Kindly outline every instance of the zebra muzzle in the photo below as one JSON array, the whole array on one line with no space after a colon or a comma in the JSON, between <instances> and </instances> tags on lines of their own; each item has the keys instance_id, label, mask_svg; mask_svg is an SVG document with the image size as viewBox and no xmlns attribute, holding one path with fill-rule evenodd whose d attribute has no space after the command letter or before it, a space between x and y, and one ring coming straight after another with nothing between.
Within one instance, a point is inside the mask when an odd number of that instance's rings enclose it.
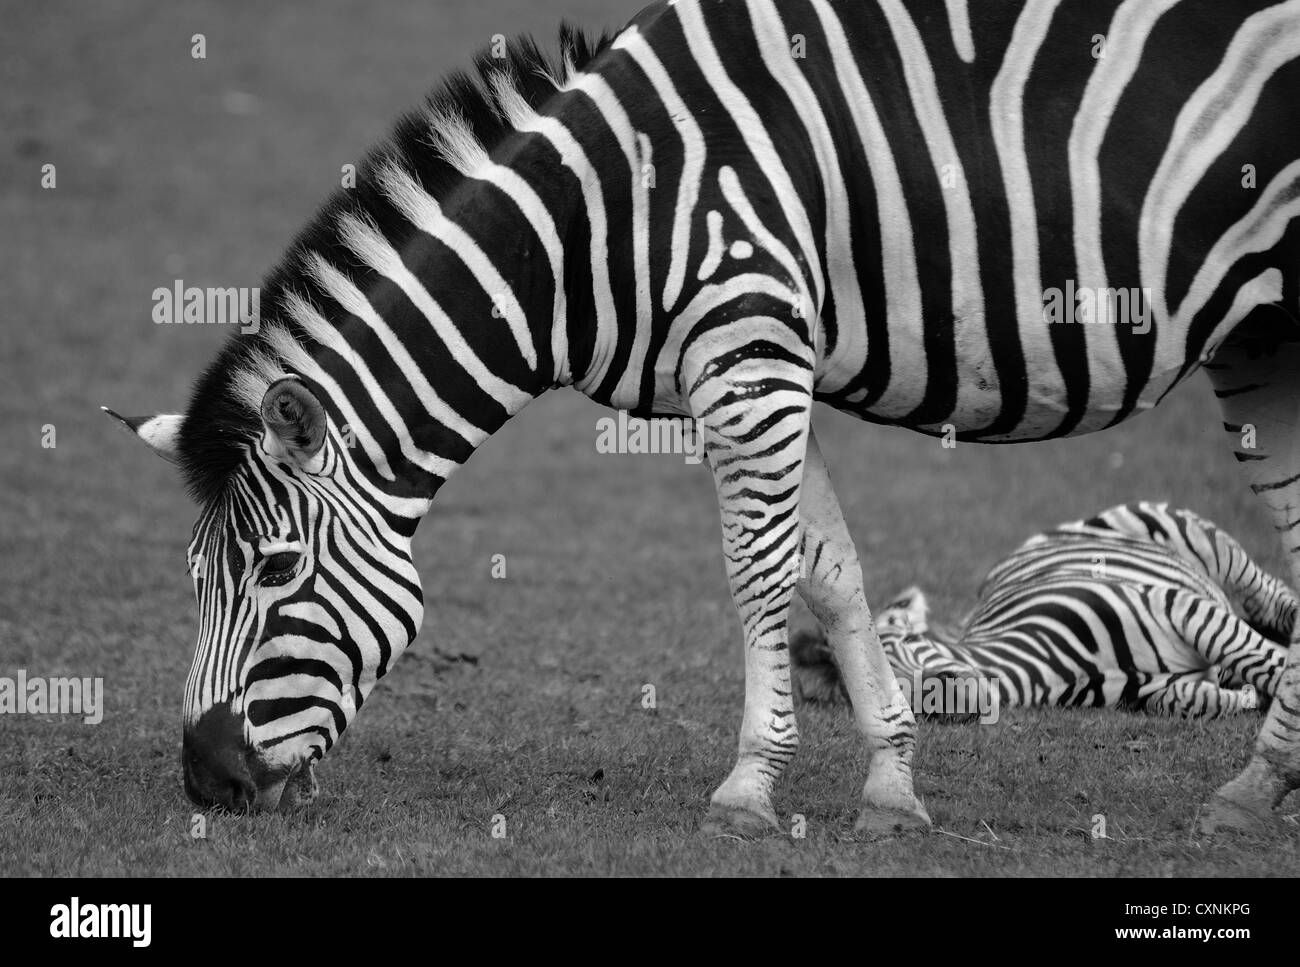
<instances>
[{"instance_id":1,"label":"zebra muzzle","mask_svg":"<svg viewBox=\"0 0 1300 967\"><path fill-rule=\"evenodd\" d=\"M280 800L278 808L282 811L290 810L303 807L315 799L319 792L319 787L314 774L315 759L309 758L296 768L286 781Z\"/></svg>"},{"instance_id":2,"label":"zebra muzzle","mask_svg":"<svg viewBox=\"0 0 1300 967\"><path fill-rule=\"evenodd\" d=\"M314 774L315 759L308 758L280 778L261 786L256 797L256 809L260 811L291 811L305 806L315 799L319 790Z\"/></svg>"},{"instance_id":3,"label":"zebra muzzle","mask_svg":"<svg viewBox=\"0 0 1300 967\"><path fill-rule=\"evenodd\" d=\"M200 806L221 808L238 813L295 809L305 805L316 797L318 788L314 775L315 756L308 756L291 766L271 766L260 754L244 745L241 721L223 705L208 710L194 726L186 728L183 735L182 754L184 788L190 799Z\"/></svg>"}]
</instances>

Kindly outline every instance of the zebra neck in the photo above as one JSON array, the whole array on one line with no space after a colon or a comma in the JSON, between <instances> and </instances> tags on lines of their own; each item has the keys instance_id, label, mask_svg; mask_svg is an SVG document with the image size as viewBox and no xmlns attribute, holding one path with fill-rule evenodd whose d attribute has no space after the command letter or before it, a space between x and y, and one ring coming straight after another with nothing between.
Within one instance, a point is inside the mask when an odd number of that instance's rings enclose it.
<instances>
[{"instance_id":1,"label":"zebra neck","mask_svg":"<svg viewBox=\"0 0 1300 967\"><path fill-rule=\"evenodd\" d=\"M374 206L338 217L342 259L315 253L305 260L305 283L319 299L289 301L290 314L310 338L300 342L311 361L296 368L322 385L333 403L359 466L382 490L428 501L482 443L527 404L551 387L571 382L563 260L557 225L568 221L568 207L559 185L548 198L501 165L483 162L438 201L410 173L394 164L377 166L373 174L380 199L402 217L383 219ZM361 272L344 262L347 257L365 267Z\"/></svg>"},{"instance_id":2,"label":"zebra neck","mask_svg":"<svg viewBox=\"0 0 1300 967\"><path fill-rule=\"evenodd\" d=\"M911 635L901 639L896 647L901 651L906 651L909 659L919 667L924 664L924 660L916 656L936 652L942 656L950 658L959 655L962 651L958 634L946 628L932 627L919 634Z\"/></svg>"}]
</instances>

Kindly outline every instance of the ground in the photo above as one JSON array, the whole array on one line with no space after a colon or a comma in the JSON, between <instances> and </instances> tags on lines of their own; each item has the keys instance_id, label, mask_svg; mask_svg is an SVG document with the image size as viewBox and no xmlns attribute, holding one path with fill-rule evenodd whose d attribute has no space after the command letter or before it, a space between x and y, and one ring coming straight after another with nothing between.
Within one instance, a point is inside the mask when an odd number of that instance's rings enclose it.
<instances>
[{"instance_id":1,"label":"ground","mask_svg":"<svg viewBox=\"0 0 1300 967\"><path fill-rule=\"evenodd\" d=\"M226 335L222 327L156 326L150 316L155 286L255 284L341 173L420 92L496 33L549 32L564 15L591 26L618 25L635 11L616 3L477 0L376 9L337 2L239 6L188 1L174 4L49 2L10 10L0 42L0 213L5 299L0 350L0 674L103 676L106 712L96 727L69 716L0 715L0 874L868 874L1297 875L1300 831L1208 841L1194 832L1198 804L1245 763L1258 721L1174 722L1112 712L1022 711L988 727L922 726L915 774L937 832L877 844L855 839L851 826L864 765L851 724L840 709L803 712L801 750L776 799L788 831L802 818L806 833L747 844L696 835L709 793L731 766L742 698L741 636L725 585L709 474L677 457L597 454L597 406L568 391L541 400L489 442L445 489L415 542L430 608L420 637L319 771L323 796L303 814L246 818L210 814L201 840L179 783L179 704L197 622L182 560L194 512L169 468L108 424L101 403L129 414L180 409L193 376ZM1235 469L1206 383L1198 376L1158 410L1106 434L1044 446L945 449L933 440L818 412L819 432L876 601L912 581L927 587L940 619L969 606L984 570L1032 530L1134 498L1169 498L1223 524L1275 571L1280 561L1268 526ZM44 164L55 164L55 188L41 188ZM505 555L506 578L492 578L493 555ZM206 58L191 57L196 33L204 35ZM1090 835L1099 814L1110 838Z\"/></svg>"}]
</instances>

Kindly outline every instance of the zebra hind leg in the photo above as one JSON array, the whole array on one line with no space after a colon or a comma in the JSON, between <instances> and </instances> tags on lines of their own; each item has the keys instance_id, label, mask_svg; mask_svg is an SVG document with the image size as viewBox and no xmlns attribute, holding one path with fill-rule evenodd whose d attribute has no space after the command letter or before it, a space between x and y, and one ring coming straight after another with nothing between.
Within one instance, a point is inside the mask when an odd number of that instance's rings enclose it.
<instances>
[{"instance_id":1,"label":"zebra hind leg","mask_svg":"<svg viewBox=\"0 0 1300 967\"><path fill-rule=\"evenodd\" d=\"M1248 686L1254 690L1261 706L1266 705L1277 690L1287 659L1287 649L1264 636L1249 623L1218 602L1188 591L1146 587L1141 593L1142 603L1151 617L1151 629L1161 629L1173 647L1187 647L1200 656L1209 667L1217 670L1218 684L1238 689Z\"/></svg>"},{"instance_id":2,"label":"zebra hind leg","mask_svg":"<svg viewBox=\"0 0 1300 967\"><path fill-rule=\"evenodd\" d=\"M1290 643L1300 605L1294 590L1260 567L1233 536L1192 511L1181 509L1173 512L1183 526L1181 532L1174 532L1179 540L1170 539L1170 545L1205 571L1220 584L1233 602L1239 606L1249 624L1262 635L1274 642Z\"/></svg>"},{"instance_id":3,"label":"zebra hind leg","mask_svg":"<svg viewBox=\"0 0 1300 967\"><path fill-rule=\"evenodd\" d=\"M1253 690L1224 688L1200 672L1188 672L1153 676L1150 690L1144 693L1140 708L1150 714L1186 718L1213 718L1233 715L1257 710Z\"/></svg>"},{"instance_id":4,"label":"zebra hind leg","mask_svg":"<svg viewBox=\"0 0 1300 967\"><path fill-rule=\"evenodd\" d=\"M859 561L814 436L810 434L805 462L801 504L803 565L798 591L823 628L860 731L866 741L869 760L857 830L873 835L929 828L930 819L914 792L911 767L915 738L915 720L879 640L865 597Z\"/></svg>"},{"instance_id":5,"label":"zebra hind leg","mask_svg":"<svg viewBox=\"0 0 1300 967\"><path fill-rule=\"evenodd\" d=\"M1274 309L1264 308L1238 327L1206 366L1238 458L1257 496L1264 502L1286 549L1292 586L1300 585L1300 344ZM1293 631L1287 661L1247 766L1234 778L1221 787L1202 810L1201 827L1208 834L1220 829L1251 830L1274 825L1274 810L1290 791L1300 787L1300 640Z\"/></svg>"}]
</instances>

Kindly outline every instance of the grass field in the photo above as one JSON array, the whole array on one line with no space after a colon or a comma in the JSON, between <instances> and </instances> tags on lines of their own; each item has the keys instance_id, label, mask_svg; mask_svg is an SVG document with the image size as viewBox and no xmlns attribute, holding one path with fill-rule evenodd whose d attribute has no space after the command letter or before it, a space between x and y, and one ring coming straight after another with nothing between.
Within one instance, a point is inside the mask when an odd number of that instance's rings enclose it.
<instances>
[{"instance_id":1,"label":"grass field","mask_svg":"<svg viewBox=\"0 0 1300 967\"><path fill-rule=\"evenodd\" d=\"M421 637L318 772L323 794L305 813L290 816L208 817L206 840L190 838L192 808L179 788L179 707L197 622L182 560L193 513L170 469L108 425L100 403L131 414L181 408L192 376L217 347L224 327L154 326L149 295L159 285L254 285L349 162L417 95L496 32L550 31L563 15L596 26L621 24L634 8L592 1L459 0L383 10L339 2L236 6L191 1L161 5L121 2L101 6L63 2L11 5L0 38L0 213L5 297L0 333L0 674L104 676L106 713L97 727L62 716L0 715L0 874L667 874L1216 875L1300 873L1297 834L1204 840L1192 831L1199 802L1245 763L1257 721L1184 723L1113 713L1026 712L987 727L922 726L916 765L918 788L941 834L881 842L856 841L851 826L864 767L848 717L825 709L802 714L802 752L779 790L778 811L806 816L807 836L746 844L696 835L708 794L731 766L743 692L739 626L727 593L709 474L672 456L604 456L595 451L597 408L573 392L544 398L491 440L447 486L416 540L429 608ZM1032 530L1137 497L1169 498L1215 519L1277 571L1273 536L1232 463L1207 386L1198 378L1158 411L1102 436L1036 447L943 449L933 440L818 413L819 432L876 601L912 580L926 586L941 617L966 608L985 569ZM1094 814L1106 816L1109 841L1088 835ZM56 188L41 189L42 165L56 164ZM491 578L494 554L506 555L507 578ZM641 708L643 685L655 685L657 709ZM206 60L190 57L196 33L206 35ZM507 837L492 838L493 815L505 816Z\"/></svg>"}]
</instances>

